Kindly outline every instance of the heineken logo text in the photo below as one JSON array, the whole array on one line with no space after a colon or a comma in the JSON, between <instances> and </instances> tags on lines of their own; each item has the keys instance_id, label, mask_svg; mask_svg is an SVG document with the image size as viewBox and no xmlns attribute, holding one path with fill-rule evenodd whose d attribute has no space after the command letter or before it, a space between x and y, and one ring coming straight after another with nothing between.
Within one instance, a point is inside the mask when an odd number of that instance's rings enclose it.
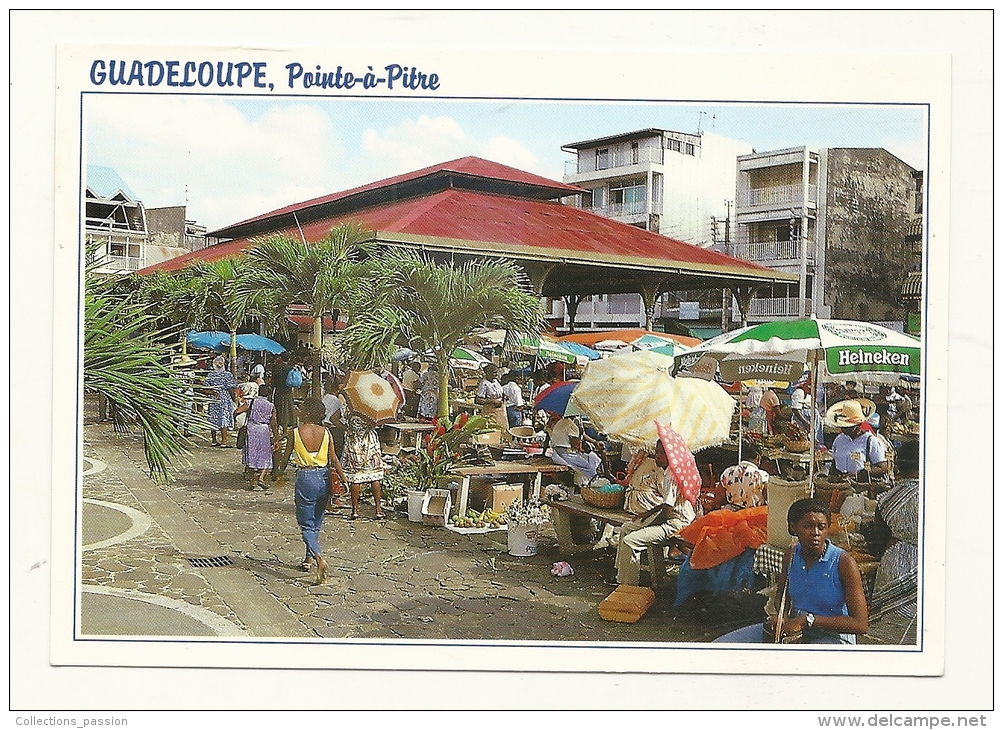
<instances>
[{"instance_id":1,"label":"heineken logo text","mask_svg":"<svg viewBox=\"0 0 1003 730\"><path fill-rule=\"evenodd\" d=\"M874 352L859 350L839 350L838 366L865 365L886 365L909 366L910 358L909 353L897 353L884 350Z\"/></svg>"}]
</instances>

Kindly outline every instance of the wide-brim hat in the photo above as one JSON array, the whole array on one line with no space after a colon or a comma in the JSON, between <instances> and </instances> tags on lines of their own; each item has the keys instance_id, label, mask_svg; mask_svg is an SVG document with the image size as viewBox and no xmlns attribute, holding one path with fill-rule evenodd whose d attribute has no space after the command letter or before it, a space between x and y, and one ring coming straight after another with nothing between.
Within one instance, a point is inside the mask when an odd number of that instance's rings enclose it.
<instances>
[{"instance_id":1,"label":"wide-brim hat","mask_svg":"<svg viewBox=\"0 0 1003 730\"><path fill-rule=\"evenodd\" d=\"M861 404L862 411L865 419L870 417L876 411L876 404L871 400L867 398L855 398L856 401Z\"/></svg>"},{"instance_id":2,"label":"wide-brim hat","mask_svg":"<svg viewBox=\"0 0 1003 730\"><path fill-rule=\"evenodd\" d=\"M824 421L825 425L835 428L843 428L861 424L868 419L864 414L862 404L857 399L851 399L838 402L828 408L825 414Z\"/></svg>"}]
</instances>

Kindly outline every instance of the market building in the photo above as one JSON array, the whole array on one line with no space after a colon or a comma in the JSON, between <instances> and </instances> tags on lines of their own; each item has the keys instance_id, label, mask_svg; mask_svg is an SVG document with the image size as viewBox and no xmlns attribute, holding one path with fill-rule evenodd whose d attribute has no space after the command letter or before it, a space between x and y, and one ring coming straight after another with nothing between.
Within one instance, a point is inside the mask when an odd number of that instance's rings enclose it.
<instances>
[{"instance_id":1,"label":"market building","mask_svg":"<svg viewBox=\"0 0 1003 730\"><path fill-rule=\"evenodd\" d=\"M176 270L196 259L215 259L239 253L259 237L278 232L316 242L340 223L355 222L373 231L373 240L379 244L414 247L443 260L461 261L496 256L516 262L526 273L536 294L547 301L548 315L555 316L553 301L564 298L573 301L596 295L633 295L643 302L643 323L650 329L655 322L655 303L665 291L727 289L745 303L757 287L789 283L795 277L560 203L560 199L582 194L584 189L475 157L466 157L292 205L220 229L209 234L221 242L142 270Z\"/></svg>"}]
</instances>

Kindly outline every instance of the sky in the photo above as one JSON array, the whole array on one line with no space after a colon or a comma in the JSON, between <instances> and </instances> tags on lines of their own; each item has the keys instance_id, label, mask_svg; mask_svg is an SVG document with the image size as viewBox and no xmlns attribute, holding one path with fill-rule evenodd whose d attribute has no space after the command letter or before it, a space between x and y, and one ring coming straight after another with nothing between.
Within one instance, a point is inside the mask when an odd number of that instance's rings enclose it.
<instances>
[{"instance_id":1,"label":"sky","mask_svg":"<svg viewBox=\"0 0 1003 730\"><path fill-rule=\"evenodd\" d=\"M561 145L651 127L691 133L707 131L747 142L759 151L806 145L813 147L882 147L920 171L927 169L926 107L921 105L568 102L535 102L504 100L400 100L301 97L275 98L192 95L87 94L84 103L85 163L114 168L146 208L187 204L187 217L213 230L297 202L343 190L452 159L474 155L561 181L566 161L573 158Z\"/></svg>"}]
</instances>

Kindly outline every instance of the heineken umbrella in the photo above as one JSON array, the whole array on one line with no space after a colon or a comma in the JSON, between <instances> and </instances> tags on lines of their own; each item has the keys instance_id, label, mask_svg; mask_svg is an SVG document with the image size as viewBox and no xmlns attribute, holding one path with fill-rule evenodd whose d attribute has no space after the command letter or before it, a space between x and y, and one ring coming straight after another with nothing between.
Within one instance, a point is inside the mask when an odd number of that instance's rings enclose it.
<instances>
[{"instance_id":1,"label":"heineken umbrella","mask_svg":"<svg viewBox=\"0 0 1003 730\"><path fill-rule=\"evenodd\" d=\"M448 363L455 368L478 370L491 362L490 360L474 350L464 347L458 346L453 350Z\"/></svg>"},{"instance_id":2,"label":"heineken umbrella","mask_svg":"<svg viewBox=\"0 0 1003 730\"><path fill-rule=\"evenodd\" d=\"M675 358L677 375L688 374L706 378L707 366L716 361L721 379L731 382L758 379L793 382L799 379L807 366L817 375L816 382L858 379L873 382L896 383L902 375L917 376L920 372L920 339L870 323L845 320L800 319L776 321L744 328L708 340Z\"/></svg>"},{"instance_id":3,"label":"heineken umbrella","mask_svg":"<svg viewBox=\"0 0 1003 730\"><path fill-rule=\"evenodd\" d=\"M851 379L896 384L901 376L919 376L921 365L920 339L866 322L812 318L776 321L748 327L713 338L675 358L676 374L708 379L715 375L715 365L720 378L729 382L762 379L791 382L799 380L806 367L811 370L813 383ZM812 424L816 419L816 399L812 398ZM809 480L814 476L814 458L809 463Z\"/></svg>"},{"instance_id":4,"label":"heineken umbrella","mask_svg":"<svg viewBox=\"0 0 1003 730\"><path fill-rule=\"evenodd\" d=\"M556 341L552 341L535 334L509 331L505 341L505 349L515 352L535 355L544 360L561 362L567 364L573 364L577 362L579 356L562 346Z\"/></svg>"}]
</instances>

